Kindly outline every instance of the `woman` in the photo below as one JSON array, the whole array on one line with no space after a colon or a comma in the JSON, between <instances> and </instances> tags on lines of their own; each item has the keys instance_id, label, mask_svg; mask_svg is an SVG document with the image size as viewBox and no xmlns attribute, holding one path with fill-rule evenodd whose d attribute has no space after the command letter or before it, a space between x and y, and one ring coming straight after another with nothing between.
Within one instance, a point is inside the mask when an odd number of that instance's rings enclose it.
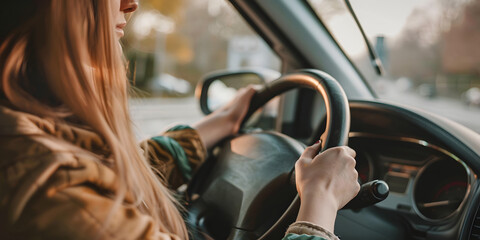
<instances>
[{"instance_id":1,"label":"woman","mask_svg":"<svg viewBox=\"0 0 480 240\"><path fill-rule=\"evenodd\" d=\"M223 138L237 132L254 90L250 88L243 90L230 104L208 116L191 128L180 126L142 143L140 148L136 145L127 106L128 83L119 42L126 22L124 16L137 8L136 0L24 0L5 3L1 11L2 22L11 22L2 26L0 34L0 239L188 239L187 230L168 187L174 188L188 180L193 170L203 162L206 150ZM301 206L297 221L287 231L287 239L307 239L303 234L318 235L309 239L336 238L332 235L336 212L358 193L357 173L354 168L354 151L346 147L335 148L318 155L319 143L306 149L296 165L297 188L301 198Z\"/></svg>"}]
</instances>

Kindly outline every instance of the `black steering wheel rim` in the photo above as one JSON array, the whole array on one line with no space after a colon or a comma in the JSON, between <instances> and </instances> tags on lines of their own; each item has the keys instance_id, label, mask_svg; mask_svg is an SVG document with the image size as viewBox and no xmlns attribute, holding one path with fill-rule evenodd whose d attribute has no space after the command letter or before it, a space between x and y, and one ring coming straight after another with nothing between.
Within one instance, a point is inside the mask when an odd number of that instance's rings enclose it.
<instances>
[{"instance_id":1,"label":"black steering wheel rim","mask_svg":"<svg viewBox=\"0 0 480 240\"><path fill-rule=\"evenodd\" d=\"M301 87L310 88L319 92L323 99L326 109L326 132L321 136L322 144L322 151L332 147L348 145L348 135L350 128L350 112L347 97L342 87L333 77L326 73L319 70L311 69L303 69L296 72L284 75L278 79L268 84L262 89L255 94L252 98L249 109L243 121L244 124L253 113L263 106L269 101L275 97L290 90Z\"/></svg>"},{"instance_id":2,"label":"black steering wheel rim","mask_svg":"<svg viewBox=\"0 0 480 240\"><path fill-rule=\"evenodd\" d=\"M320 93L324 101L326 109L326 129L321 138L322 142L322 151L332 147L347 145L350 123L350 112L347 97L339 83L331 76L321 71L307 69L284 75L278 79L268 84L262 89L255 94L252 98L249 109L243 121L244 124L251 116L254 112L276 96L296 88L310 88L315 90ZM300 202L297 195L293 201L289 200L290 205L287 209L272 226L261 235L260 239L269 239L276 238L292 220L292 216L296 216ZM274 134L274 143L279 144L293 140L287 136L279 134ZM213 176L198 174L191 180L194 182L199 181L195 185L202 184L203 179ZM288 150L296 152L295 154L302 153L298 149L298 144L293 143L285 145L297 150ZM256 134L245 133L234 137L233 140L248 137ZM187 198L190 197L197 187L191 187L187 192ZM293 165L291 165L289 179L291 179ZM221 161L213 164L221 165ZM257 139L253 137L254 142Z\"/></svg>"}]
</instances>

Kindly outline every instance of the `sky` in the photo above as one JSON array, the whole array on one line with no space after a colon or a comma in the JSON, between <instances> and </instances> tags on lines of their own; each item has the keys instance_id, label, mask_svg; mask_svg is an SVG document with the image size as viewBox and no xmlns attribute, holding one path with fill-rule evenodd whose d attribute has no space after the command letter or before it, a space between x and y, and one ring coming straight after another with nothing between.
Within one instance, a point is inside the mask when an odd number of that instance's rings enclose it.
<instances>
[{"instance_id":1,"label":"sky","mask_svg":"<svg viewBox=\"0 0 480 240\"><path fill-rule=\"evenodd\" d=\"M371 42L377 36L385 36L389 42L400 36L410 15L415 8L423 8L426 14L435 14L435 8L428 5L434 6L436 0L350 0L353 8ZM352 56L357 56L365 53L365 44L362 39L362 37L353 20L347 11L333 16L327 21L327 26L336 38L341 44L344 49ZM343 0L311 0L310 3L324 4L333 1L337 1L343 4ZM322 11L319 7L318 11Z\"/></svg>"},{"instance_id":2,"label":"sky","mask_svg":"<svg viewBox=\"0 0 480 240\"><path fill-rule=\"evenodd\" d=\"M351 0L352 5L366 31L371 35L377 35L382 34L389 37L395 37L401 32L412 10L418 7L423 7L432 0Z\"/></svg>"}]
</instances>

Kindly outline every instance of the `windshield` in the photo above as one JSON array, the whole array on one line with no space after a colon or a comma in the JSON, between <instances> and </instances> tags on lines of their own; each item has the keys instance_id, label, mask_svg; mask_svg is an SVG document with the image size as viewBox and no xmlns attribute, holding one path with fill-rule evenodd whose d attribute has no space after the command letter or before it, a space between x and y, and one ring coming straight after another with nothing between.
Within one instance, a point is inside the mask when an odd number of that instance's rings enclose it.
<instances>
[{"instance_id":1,"label":"windshield","mask_svg":"<svg viewBox=\"0 0 480 240\"><path fill-rule=\"evenodd\" d=\"M309 3L340 46L373 88L381 99L416 107L444 116L460 123L480 133L480 62L480 0L350 0L351 4L370 42L382 62L385 71L383 76L376 75L370 61L365 43L343 0L308 0Z\"/></svg>"}]
</instances>

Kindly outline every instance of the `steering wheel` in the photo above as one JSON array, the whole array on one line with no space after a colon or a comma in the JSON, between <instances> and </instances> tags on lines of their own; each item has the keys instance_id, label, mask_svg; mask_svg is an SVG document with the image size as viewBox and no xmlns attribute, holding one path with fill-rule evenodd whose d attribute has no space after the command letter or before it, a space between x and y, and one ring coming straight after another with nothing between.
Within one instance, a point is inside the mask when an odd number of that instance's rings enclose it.
<instances>
[{"instance_id":1,"label":"steering wheel","mask_svg":"<svg viewBox=\"0 0 480 240\"><path fill-rule=\"evenodd\" d=\"M281 239L290 223L294 221L298 211L300 201L297 195L293 174L295 162L303 152L305 146L296 140L280 133L267 131L239 134L223 141L214 151L213 156L202 167L193 178L187 192L187 197L194 200L189 201L187 206L188 210L187 222L216 239ZM322 151L335 146L342 146L347 144L350 125L350 115L348 101L344 91L340 85L333 77L319 70L301 70L290 74L287 74L268 84L254 95L244 122L258 109L273 98L287 91L297 88L310 88L316 90L323 98L326 108L326 130L321 137L322 143Z\"/></svg>"}]
</instances>

